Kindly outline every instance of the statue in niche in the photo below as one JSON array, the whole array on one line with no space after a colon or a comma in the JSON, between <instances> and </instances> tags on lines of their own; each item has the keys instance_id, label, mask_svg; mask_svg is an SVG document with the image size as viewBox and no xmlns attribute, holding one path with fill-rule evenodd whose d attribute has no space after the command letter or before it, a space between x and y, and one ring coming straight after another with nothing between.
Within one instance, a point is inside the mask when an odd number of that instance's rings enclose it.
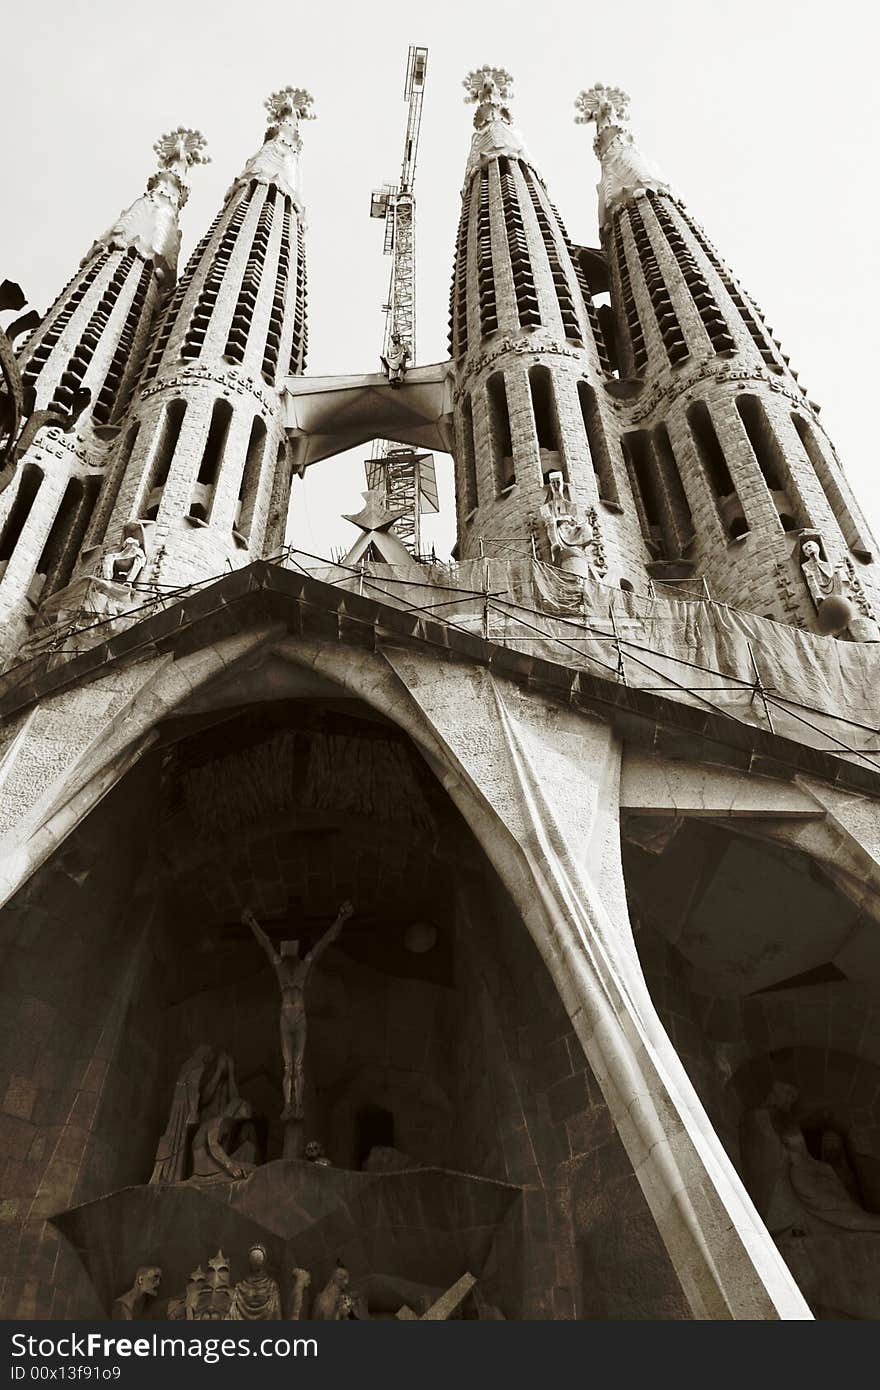
<instances>
[{"instance_id":1,"label":"statue in niche","mask_svg":"<svg viewBox=\"0 0 880 1390\"><path fill-rule=\"evenodd\" d=\"M219 1114L209 1118L199 1125L192 1142L192 1181L246 1178L256 1166L249 1156L254 1152L251 1141L241 1131L253 1117L253 1110L249 1103L235 1095Z\"/></svg>"},{"instance_id":2,"label":"statue in niche","mask_svg":"<svg viewBox=\"0 0 880 1390\"><path fill-rule=\"evenodd\" d=\"M839 1167L826 1159L816 1159L809 1152L804 1134L793 1114L799 1091L793 1086L777 1081L762 1106L746 1113L741 1126L741 1146L745 1178L753 1199L771 1234L799 1236L820 1232L828 1226L851 1232L880 1232L880 1215L865 1211L839 1172ZM822 1135L822 1153L831 1156L841 1145L839 1136L833 1141L828 1130Z\"/></svg>"},{"instance_id":3,"label":"statue in niche","mask_svg":"<svg viewBox=\"0 0 880 1390\"><path fill-rule=\"evenodd\" d=\"M394 388L398 388L402 385L411 355L410 347L402 340L400 333L392 332L387 354L382 355L381 360L387 374L390 385Z\"/></svg>"},{"instance_id":4,"label":"statue in niche","mask_svg":"<svg viewBox=\"0 0 880 1390\"><path fill-rule=\"evenodd\" d=\"M195 1320L195 1313L207 1285L207 1276L200 1264L189 1276L184 1294L169 1301L167 1311L167 1320Z\"/></svg>"},{"instance_id":5,"label":"statue in niche","mask_svg":"<svg viewBox=\"0 0 880 1390\"><path fill-rule=\"evenodd\" d=\"M338 936L344 924L353 913L352 903L346 901L340 908L336 920L304 958L300 959L298 940L281 941L280 952L276 951L270 939L262 929L250 909L243 910L242 920L252 931L271 962L281 991L280 1033L284 1068L283 1089L285 1106L282 1119L304 1119L304 1059L307 1029L305 991L312 968Z\"/></svg>"},{"instance_id":6,"label":"statue in niche","mask_svg":"<svg viewBox=\"0 0 880 1390\"><path fill-rule=\"evenodd\" d=\"M579 509L571 500L569 490L561 472L553 471L548 474L548 482L540 515L553 564L564 572L597 581L600 577L592 559L595 537L594 531L585 518L578 515Z\"/></svg>"},{"instance_id":7,"label":"statue in niche","mask_svg":"<svg viewBox=\"0 0 880 1390\"><path fill-rule=\"evenodd\" d=\"M223 1110L231 1098L238 1098L232 1061L226 1052L218 1052L210 1044L201 1044L185 1062L178 1073L167 1125L158 1145L150 1184L180 1182L186 1178L191 1139L205 1115Z\"/></svg>"},{"instance_id":8,"label":"statue in niche","mask_svg":"<svg viewBox=\"0 0 880 1390\"><path fill-rule=\"evenodd\" d=\"M830 635L843 630L857 616L850 597L851 580L845 565L836 566L824 558L820 541L816 536L811 535L801 540L800 565L806 584L817 610L820 630Z\"/></svg>"},{"instance_id":9,"label":"statue in niche","mask_svg":"<svg viewBox=\"0 0 880 1390\"><path fill-rule=\"evenodd\" d=\"M223 1320L229 1318L233 1295L233 1291L230 1285L230 1266L221 1249L208 1262L208 1271L205 1282L194 1302L192 1320Z\"/></svg>"},{"instance_id":10,"label":"statue in niche","mask_svg":"<svg viewBox=\"0 0 880 1390\"><path fill-rule=\"evenodd\" d=\"M132 1288L114 1300L110 1317L114 1320L132 1320L140 1317L147 1302L156 1297L160 1284L162 1272L161 1268L154 1266L141 1266L137 1270Z\"/></svg>"},{"instance_id":11,"label":"statue in niche","mask_svg":"<svg viewBox=\"0 0 880 1390\"><path fill-rule=\"evenodd\" d=\"M305 1317L304 1306L306 1293L311 1284L311 1276L305 1269L295 1266L292 1271L293 1287L291 1301L290 1320L300 1320Z\"/></svg>"},{"instance_id":12,"label":"statue in niche","mask_svg":"<svg viewBox=\"0 0 880 1390\"><path fill-rule=\"evenodd\" d=\"M229 1314L231 1320L276 1320L281 1318L281 1301L278 1283L267 1273L268 1253L264 1245L257 1243L250 1248L249 1255L250 1272L247 1278L236 1283Z\"/></svg>"}]
</instances>

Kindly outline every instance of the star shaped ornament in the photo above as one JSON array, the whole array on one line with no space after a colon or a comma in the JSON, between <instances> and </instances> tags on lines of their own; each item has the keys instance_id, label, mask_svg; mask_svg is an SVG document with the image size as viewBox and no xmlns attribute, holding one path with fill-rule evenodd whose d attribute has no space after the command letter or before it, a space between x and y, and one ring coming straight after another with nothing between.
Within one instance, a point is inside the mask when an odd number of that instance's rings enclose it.
<instances>
[{"instance_id":1,"label":"star shaped ornament","mask_svg":"<svg viewBox=\"0 0 880 1390\"><path fill-rule=\"evenodd\" d=\"M357 526L364 532L388 531L394 523L406 514L406 507L393 510L388 509L382 491L378 489L371 489L362 494L365 504L359 514L343 516L344 518Z\"/></svg>"}]
</instances>

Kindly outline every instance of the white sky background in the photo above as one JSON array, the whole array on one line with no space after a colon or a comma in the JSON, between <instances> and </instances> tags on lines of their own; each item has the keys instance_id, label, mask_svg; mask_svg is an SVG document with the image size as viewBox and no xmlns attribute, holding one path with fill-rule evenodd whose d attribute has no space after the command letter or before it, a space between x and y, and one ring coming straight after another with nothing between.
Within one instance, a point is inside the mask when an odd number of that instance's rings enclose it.
<instances>
[{"instance_id":1,"label":"white sky background","mask_svg":"<svg viewBox=\"0 0 880 1390\"><path fill-rule=\"evenodd\" d=\"M369 192L399 173L406 111L402 92L409 43L430 48L417 178L418 361L445 360L449 287L461 185L474 108L463 103L464 73L485 63L510 69L515 79L512 113L576 243L598 244L592 129L573 125L575 95L596 80L622 86L632 95L633 130L767 316L828 426L875 531L880 529L880 488L875 423L880 382L880 270L875 246L880 118L877 6L865 0L737 0L633 0L626 5L569 0L524 0L282 4L279 0L152 0L148 7L105 0L15 5L6 0L4 19L4 214L0 228L0 275L20 281L32 306L45 310L96 237L137 196L155 165L151 147L158 135L182 123L204 131L214 163L192 171L193 192L184 213L182 263L218 210L231 179L262 142L265 96L288 83L311 90L318 119L305 126L304 183L308 212L310 374L377 371L390 260L382 257L382 223L369 220ZM339 515L360 508L365 450L316 465L294 489L291 540L321 556L358 534ZM438 457L444 515L426 520L423 542L445 556L454 537L450 460Z\"/></svg>"}]
</instances>

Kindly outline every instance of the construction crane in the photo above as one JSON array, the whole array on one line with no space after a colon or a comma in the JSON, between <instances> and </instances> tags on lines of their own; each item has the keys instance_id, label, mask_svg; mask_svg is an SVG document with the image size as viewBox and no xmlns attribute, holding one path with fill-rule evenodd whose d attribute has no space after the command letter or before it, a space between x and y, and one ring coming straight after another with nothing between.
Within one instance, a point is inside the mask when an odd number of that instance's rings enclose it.
<instances>
[{"instance_id":1,"label":"construction crane","mask_svg":"<svg viewBox=\"0 0 880 1390\"><path fill-rule=\"evenodd\" d=\"M415 201L413 192L427 63L428 48L410 46L404 92L408 113L400 181L395 185L385 185L372 193L370 216L385 219L384 254L393 257L388 298L384 305L385 323L382 356L387 358L395 334L408 350L408 362L415 362L416 338L415 243ZM440 510L433 456L415 452L412 448L384 440L375 442L374 453L365 466L368 487L381 493L388 509L402 512L394 529L411 553L419 557L421 550L420 520L423 514Z\"/></svg>"}]
</instances>

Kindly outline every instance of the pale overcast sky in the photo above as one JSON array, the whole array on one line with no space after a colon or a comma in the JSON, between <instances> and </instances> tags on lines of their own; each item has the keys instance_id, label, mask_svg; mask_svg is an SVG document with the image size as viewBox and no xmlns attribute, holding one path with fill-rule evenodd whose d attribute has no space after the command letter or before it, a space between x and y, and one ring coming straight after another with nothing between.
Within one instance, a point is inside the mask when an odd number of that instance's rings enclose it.
<instances>
[{"instance_id":1,"label":"pale overcast sky","mask_svg":"<svg viewBox=\"0 0 880 1390\"><path fill-rule=\"evenodd\" d=\"M483 62L508 68L515 77L513 115L575 241L596 245L596 169L590 129L573 125L575 95L597 81L623 86L631 95L634 130L771 322L823 416L876 532L880 527L880 486L874 417L880 382L877 318L880 296L876 234L880 104L877 6L865 0L737 0L634 0L620 5L557 0L306 4L273 0L153 0L146 6L111 0L45 0L39 5L8 5L4 18L5 194L0 273L21 282L33 305L43 310L71 275L92 241L141 190L154 165L151 146L159 134L182 123L204 131L214 163L192 171L193 192L183 217L184 257L215 215L231 179L262 140L265 96L290 82L312 91L317 119L305 128L304 179L308 211L310 373L376 371L389 263L382 255L381 224L368 220L370 188L398 176L404 129L403 81L409 43L430 48L418 173L418 360L445 359L448 292L461 183L474 109L463 103L462 77ZM364 453L318 464L295 490L293 536L301 547L325 555L357 534L338 514L359 510ZM450 463L440 458L445 514L425 527L426 541L447 552L453 536Z\"/></svg>"}]
</instances>

